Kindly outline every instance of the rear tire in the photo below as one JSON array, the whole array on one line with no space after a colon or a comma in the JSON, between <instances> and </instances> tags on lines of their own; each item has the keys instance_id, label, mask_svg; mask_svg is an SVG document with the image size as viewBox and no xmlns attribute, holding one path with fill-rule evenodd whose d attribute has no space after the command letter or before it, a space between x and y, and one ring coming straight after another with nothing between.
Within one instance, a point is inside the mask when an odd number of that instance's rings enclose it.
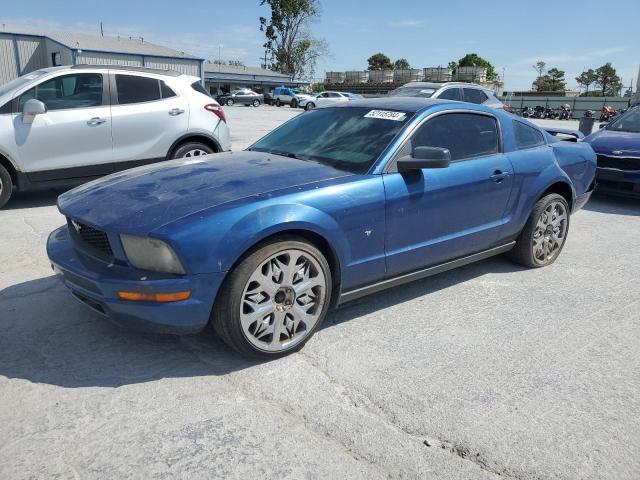
<instances>
[{"instance_id":1,"label":"rear tire","mask_svg":"<svg viewBox=\"0 0 640 480\"><path fill-rule=\"evenodd\" d=\"M253 101L252 104L253 107L259 107L260 105L260 101L256 99L256 100Z\"/></svg>"},{"instance_id":2,"label":"rear tire","mask_svg":"<svg viewBox=\"0 0 640 480\"><path fill-rule=\"evenodd\" d=\"M233 99L227 99L225 103L227 104L225 105L230 107L233 106L235 102L234 101Z\"/></svg>"},{"instance_id":3,"label":"rear tire","mask_svg":"<svg viewBox=\"0 0 640 480\"><path fill-rule=\"evenodd\" d=\"M314 246L295 237L286 236L258 246L248 252L229 274L218 294L211 316L212 326L219 336L233 349L244 355L261 358L278 358L299 350L310 339L320 326L326 315L331 301L332 283L330 268L323 254Z\"/></svg>"},{"instance_id":4,"label":"rear tire","mask_svg":"<svg viewBox=\"0 0 640 480\"><path fill-rule=\"evenodd\" d=\"M277 99L276 99L275 103L276 107L281 107L282 105L282 104L279 98Z\"/></svg>"},{"instance_id":5,"label":"rear tire","mask_svg":"<svg viewBox=\"0 0 640 480\"><path fill-rule=\"evenodd\" d=\"M558 258L566 241L569 228L570 217L568 204L563 196L554 193L545 196L536 203L530 216L519 236L514 247L509 253L512 260L524 266L531 268L538 268L550 265Z\"/></svg>"},{"instance_id":6,"label":"rear tire","mask_svg":"<svg viewBox=\"0 0 640 480\"><path fill-rule=\"evenodd\" d=\"M4 166L0 164L0 209L7 203L10 198L12 194L13 188L13 184L12 179L10 174Z\"/></svg>"},{"instance_id":7,"label":"rear tire","mask_svg":"<svg viewBox=\"0 0 640 480\"><path fill-rule=\"evenodd\" d=\"M188 142L178 147L172 154L171 159L186 158L198 157L215 153L213 149L209 146L205 144L198 142Z\"/></svg>"}]
</instances>

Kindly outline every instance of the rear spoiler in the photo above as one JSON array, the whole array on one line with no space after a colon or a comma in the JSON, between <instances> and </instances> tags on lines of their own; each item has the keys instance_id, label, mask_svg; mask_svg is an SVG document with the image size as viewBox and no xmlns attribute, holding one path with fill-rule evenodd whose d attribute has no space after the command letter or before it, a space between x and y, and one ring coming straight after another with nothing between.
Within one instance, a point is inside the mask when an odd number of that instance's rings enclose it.
<instances>
[{"instance_id":1,"label":"rear spoiler","mask_svg":"<svg viewBox=\"0 0 640 480\"><path fill-rule=\"evenodd\" d=\"M558 135L571 137L569 138L559 138L559 140L563 140L567 141L576 142L584 138L583 132L566 129L556 128L543 128L546 132L555 137L559 136Z\"/></svg>"}]
</instances>

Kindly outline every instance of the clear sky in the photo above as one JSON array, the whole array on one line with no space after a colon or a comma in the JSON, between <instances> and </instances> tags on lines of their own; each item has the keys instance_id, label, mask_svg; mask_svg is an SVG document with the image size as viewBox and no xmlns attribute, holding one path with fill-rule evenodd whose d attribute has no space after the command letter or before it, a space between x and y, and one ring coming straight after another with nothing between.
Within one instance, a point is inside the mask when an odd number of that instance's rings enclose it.
<instances>
[{"instance_id":1,"label":"clear sky","mask_svg":"<svg viewBox=\"0 0 640 480\"><path fill-rule=\"evenodd\" d=\"M531 65L540 59L567 72L568 87L576 87L575 76L584 68L595 68L608 61L612 62L627 87L633 79L634 88L640 62L640 0L619 0L612 2L601 0L488 0L484 1L470 0L322 0L322 18L312 25L314 35L326 39L332 55L318 63L316 77L323 77L326 70L355 70L367 68L366 60L371 54L381 51L394 59L406 57L414 68L444 65L469 53L477 53L492 62L500 74L504 66L507 90L529 89L536 75ZM157 0L144 2L132 0L87 1L69 0L2 0L0 23L46 29L99 32L99 22L103 20L105 34L142 36L146 39L210 59L218 58L219 45L222 59L240 59L248 65L259 65L264 38L258 27L258 16L268 14L267 7L260 7L259 0Z\"/></svg>"}]
</instances>

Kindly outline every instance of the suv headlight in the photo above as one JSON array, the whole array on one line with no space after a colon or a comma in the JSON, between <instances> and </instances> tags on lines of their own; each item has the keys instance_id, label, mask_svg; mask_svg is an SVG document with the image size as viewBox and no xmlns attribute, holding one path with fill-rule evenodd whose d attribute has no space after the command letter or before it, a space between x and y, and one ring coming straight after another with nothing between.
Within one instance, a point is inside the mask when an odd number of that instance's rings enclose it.
<instances>
[{"instance_id":1,"label":"suv headlight","mask_svg":"<svg viewBox=\"0 0 640 480\"><path fill-rule=\"evenodd\" d=\"M142 237L123 234L120 237L127 257L131 264L137 268L147 270L165 273L184 274L186 273L176 254L170 246L161 240L147 237Z\"/></svg>"}]
</instances>

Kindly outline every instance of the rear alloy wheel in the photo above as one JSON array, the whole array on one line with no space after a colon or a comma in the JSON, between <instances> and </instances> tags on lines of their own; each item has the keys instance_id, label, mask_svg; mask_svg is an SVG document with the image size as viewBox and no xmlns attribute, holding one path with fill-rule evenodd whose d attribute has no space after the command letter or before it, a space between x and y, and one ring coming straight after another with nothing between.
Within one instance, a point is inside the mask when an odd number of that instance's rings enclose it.
<instances>
[{"instance_id":1,"label":"rear alloy wheel","mask_svg":"<svg viewBox=\"0 0 640 480\"><path fill-rule=\"evenodd\" d=\"M256 99L252 102L252 106L255 107L259 107L260 105L260 101Z\"/></svg>"},{"instance_id":2,"label":"rear alloy wheel","mask_svg":"<svg viewBox=\"0 0 640 480\"><path fill-rule=\"evenodd\" d=\"M315 104L312 102L308 102L305 106L305 110L311 110L311 109L315 108Z\"/></svg>"},{"instance_id":3,"label":"rear alloy wheel","mask_svg":"<svg viewBox=\"0 0 640 480\"><path fill-rule=\"evenodd\" d=\"M231 273L218 296L213 314L213 327L228 345L243 354L265 358L279 357L298 350L310 339L322 322L328 309L331 293L331 276L328 264L322 253L312 245L298 240L289 240L270 243L254 251L243 260Z\"/></svg>"},{"instance_id":4,"label":"rear alloy wheel","mask_svg":"<svg viewBox=\"0 0 640 480\"><path fill-rule=\"evenodd\" d=\"M2 208L8 201L12 195L13 185L12 179L10 174L3 165L0 165L0 208Z\"/></svg>"},{"instance_id":5,"label":"rear alloy wheel","mask_svg":"<svg viewBox=\"0 0 640 480\"><path fill-rule=\"evenodd\" d=\"M566 241L570 222L568 202L560 194L548 194L537 202L523 230L517 240L516 245L511 252L512 258L517 262L527 267L536 268L552 264L558 257Z\"/></svg>"},{"instance_id":6,"label":"rear alloy wheel","mask_svg":"<svg viewBox=\"0 0 640 480\"><path fill-rule=\"evenodd\" d=\"M214 153L213 149L207 145L199 142L190 142L181 146L175 150L171 158L173 159L182 158L189 158L198 157Z\"/></svg>"},{"instance_id":7,"label":"rear alloy wheel","mask_svg":"<svg viewBox=\"0 0 640 480\"><path fill-rule=\"evenodd\" d=\"M233 106L235 102L234 101L234 100L230 98L226 100L226 105L229 106Z\"/></svg>"}]
</instances>

